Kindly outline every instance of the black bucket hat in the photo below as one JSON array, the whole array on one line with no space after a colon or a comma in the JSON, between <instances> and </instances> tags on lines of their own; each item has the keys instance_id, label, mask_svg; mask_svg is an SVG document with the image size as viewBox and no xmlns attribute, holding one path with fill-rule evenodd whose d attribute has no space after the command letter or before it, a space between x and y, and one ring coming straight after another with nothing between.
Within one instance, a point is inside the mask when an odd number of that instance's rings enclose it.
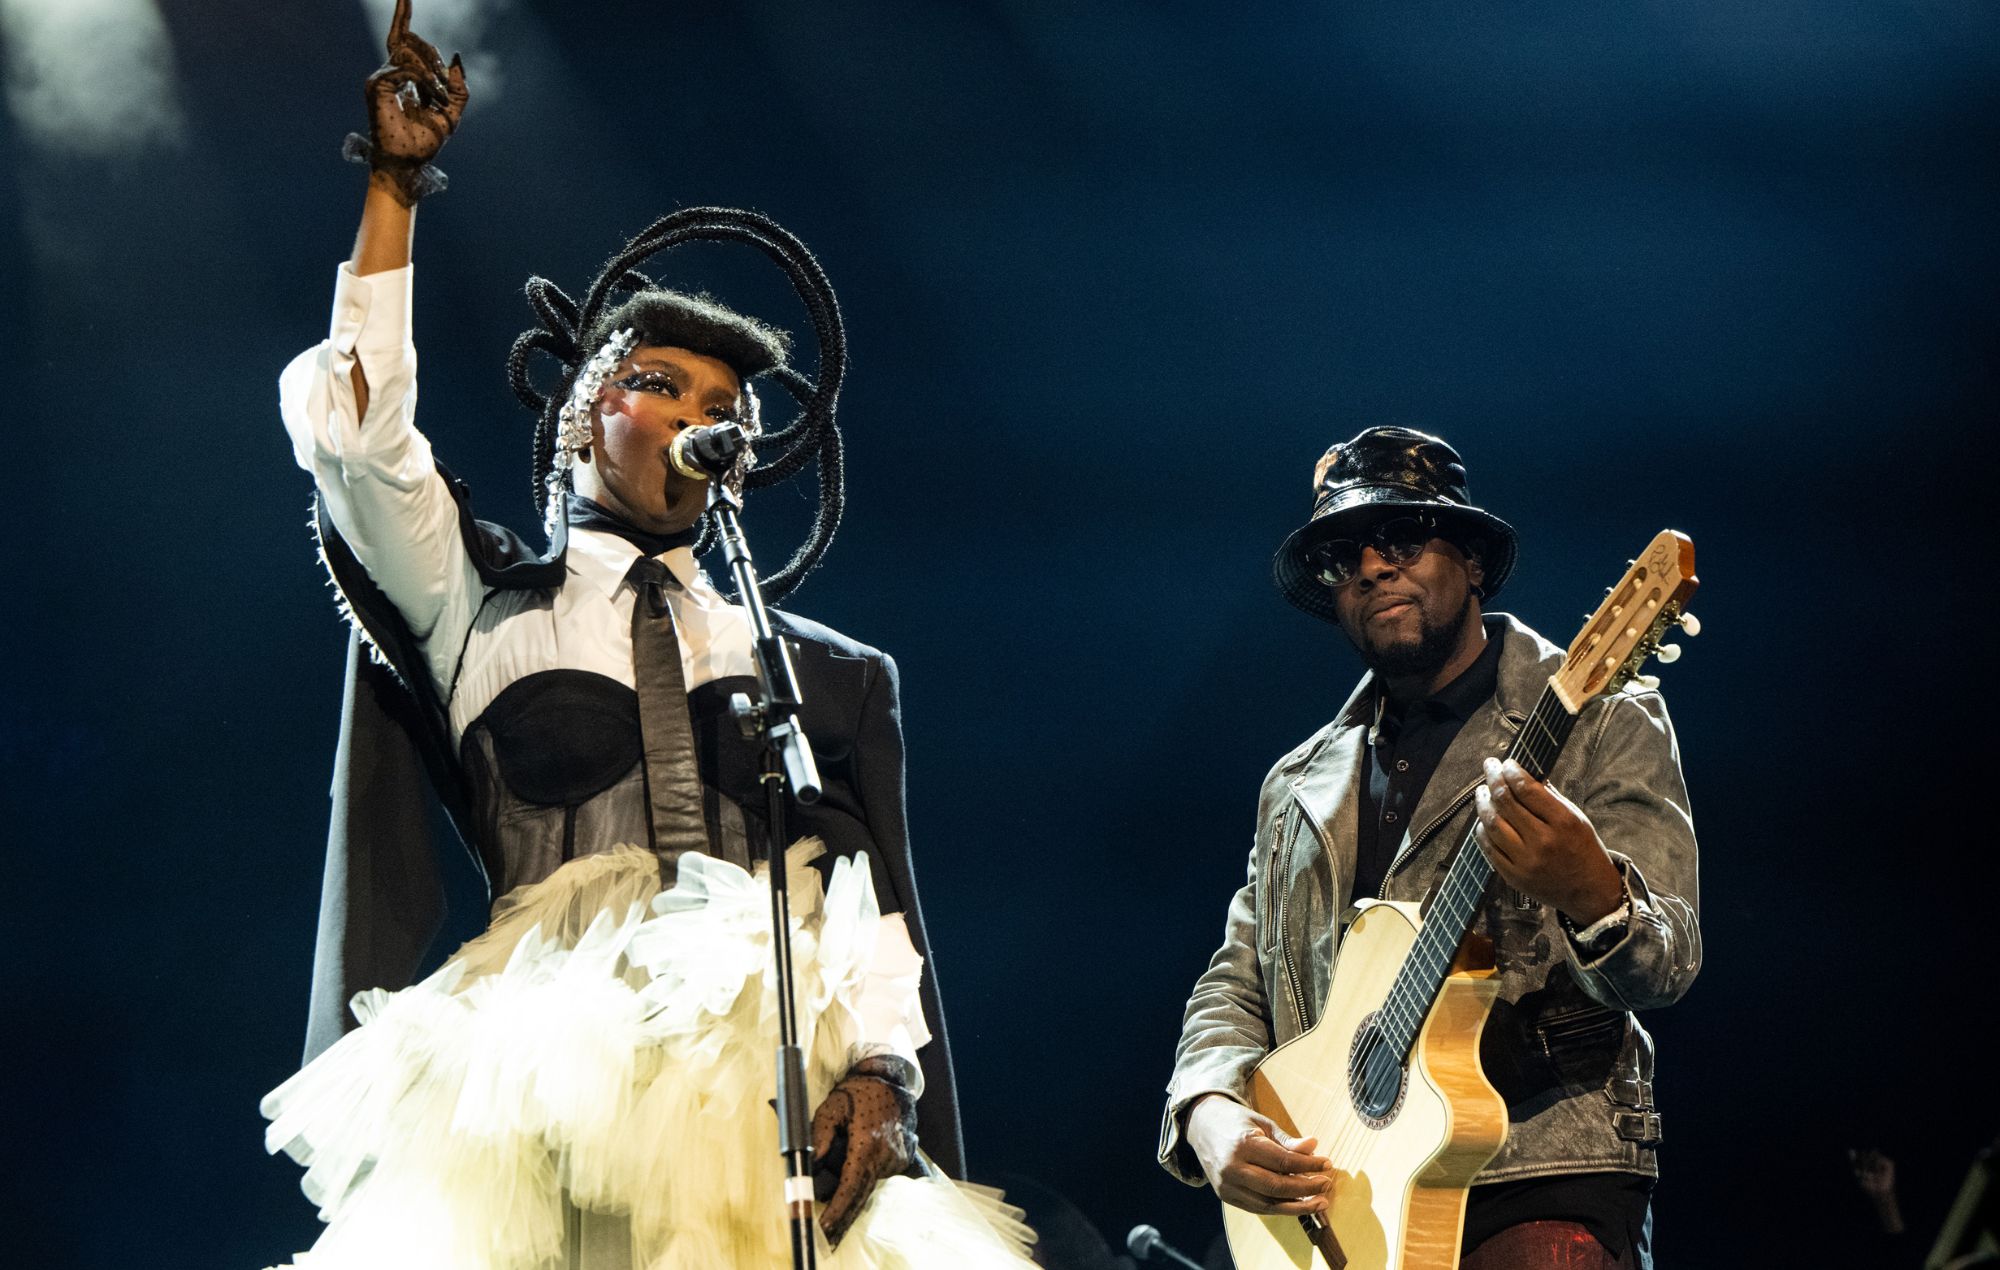
<instances>
[{"instance_id":1,"label":"black bucket hat","mask_svg":"<svg viewBox=\"0 0 2000 1270\"><path fill-rule=\"evenodd\" d=\"M1465 466L1455 449L1435 436L1402 427L1372 427L1326 452L1315 469L1315 502L1308 522L1285 538L1273 560L1273 578L1284 597L1297 608L1328 621L1336 620L1335 591L1320 581L1309 552L1323 542L1345 537L1402 513L1434 516L1441 536L1465 546L1477 546L1483 565L1482 599L1495 598L1513 570L1518 552L1518 536L1509 523L1470 503Z\"/></svg>"}]
</instances>

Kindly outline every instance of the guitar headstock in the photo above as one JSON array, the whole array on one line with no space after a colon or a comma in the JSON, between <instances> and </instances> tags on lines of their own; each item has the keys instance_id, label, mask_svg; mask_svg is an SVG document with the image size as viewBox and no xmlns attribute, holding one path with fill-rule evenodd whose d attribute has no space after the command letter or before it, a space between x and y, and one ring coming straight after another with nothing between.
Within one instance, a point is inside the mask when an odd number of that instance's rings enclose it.
<instances>
[{"instance_id":1,"label":"guitar headstock","mask_svg":"<svg viewBox=\"0 0 2000 1270\"><path fill-rule=\"evenodd\" d=\"M1656 654L1663 664L1677 659L1680 649L1660 644L1668 624L1679 624L1689 636L1699 633L1700 626L1685 606L1699 584L1694 572L1694 548L1690 537L1667 529L1658 534L1610 590L1569 647L1564 663L1551 682L1569 713L1576 714L1595 697L1616 691L1637 677L1645 659Z\"/></svg>"}]
</instances>

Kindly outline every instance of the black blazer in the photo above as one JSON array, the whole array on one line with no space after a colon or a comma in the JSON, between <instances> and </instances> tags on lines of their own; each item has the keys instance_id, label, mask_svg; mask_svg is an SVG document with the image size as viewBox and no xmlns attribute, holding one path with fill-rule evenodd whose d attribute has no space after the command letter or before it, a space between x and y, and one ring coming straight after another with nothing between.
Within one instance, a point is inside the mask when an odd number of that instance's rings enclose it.
<instances>
[{"instance_id":1,"label":"black blazer","mask_svg":"<svg viewBox=\"0 0 2000 1270\"><path fill-rule=\"evenodd\" d=\"M431 798L442 804L478 868L446 706L431 684L416 639L343 542L320 503L313 514L319 548L352 623L306 1047L308 1061L353 1025L347 1002L367 987L402 988L420 977L445 915L440 855L429 831ZM907 835L898 676L892 658L815 622L773 610L773 624L788 641L805 702L802 717L825 787L819 802L790 810L792 837L819 835L833 858L866 850L884 910L903 912L915 949L926 961L921 997L933 1041L919 1053L926 1086L918 1106L919 1135L927 1155L956 1177L965 1175L954 1076L933 958L920 912ZM461 533L486 585L507 589L558 587L563 581L566 532L560 530L548 556L536 556L506 529L472 518L464 486L440 469L459 506Z\"/></svg>"}]
</instances>

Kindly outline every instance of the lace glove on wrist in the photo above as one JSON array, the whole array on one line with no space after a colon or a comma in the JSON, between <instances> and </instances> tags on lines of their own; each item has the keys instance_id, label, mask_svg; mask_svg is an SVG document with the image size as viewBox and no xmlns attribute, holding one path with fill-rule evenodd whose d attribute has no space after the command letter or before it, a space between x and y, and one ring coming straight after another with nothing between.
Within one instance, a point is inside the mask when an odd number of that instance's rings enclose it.
<instances>
[{"instance_id":1,"label":"lace glove on wrist","mask_svg":"<svg viewBox=\"0 0 2000 1270\"><path fill-rule=\"evenodd\" d=\"M838 1243L879 1181L909 1171L917 1155L916 1100L910 1092L901 1061L887 1055L861 1060L829 1093L812 1118L815 1186L824 1201L819 1220L829 1239Z\"/></svg>"},{"instance_id":2,"label":"lace glove on wrist","mask_svg":"<svg viewBox=\"0 0 2000 1270\"><path fill-rule=\"evenodd\" d=\"M409 30L410 0L399 0L387 39L388 61L366 80L364 96L370 127L369 135L349 134L343 145L343 156L389 177L399 201L406 207L446 186L446 177L430 162L457 127L469 97L461 61L456 55L447 66L435 46Z\"/></svg>"}]
</instances>

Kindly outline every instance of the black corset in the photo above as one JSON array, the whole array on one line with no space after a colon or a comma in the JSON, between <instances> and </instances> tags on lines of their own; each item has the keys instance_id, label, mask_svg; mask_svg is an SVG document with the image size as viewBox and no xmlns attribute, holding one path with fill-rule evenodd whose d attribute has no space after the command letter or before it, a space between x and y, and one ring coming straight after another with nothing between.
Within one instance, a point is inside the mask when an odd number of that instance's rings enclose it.
<instances>
[{"instance_id":1,"label":"black corset","mask_svg":"<svg viewBox=\"0 0 2000 1270\"><path fill-rule=\"evenodd\" d=\"M650 845L637 694L631 687L603 675L579 670L551 670L528 675L506 687L466 730L460 748L474 831L496 895L546 877L566 860L623 844ZM690 710L712 854L747 864L746 834L760 832L759 757L755 744L743 738L726 710L729 694L754 689L754 679L735 677L704 683L689 695Z\"/></svg>"}]
</instances>

